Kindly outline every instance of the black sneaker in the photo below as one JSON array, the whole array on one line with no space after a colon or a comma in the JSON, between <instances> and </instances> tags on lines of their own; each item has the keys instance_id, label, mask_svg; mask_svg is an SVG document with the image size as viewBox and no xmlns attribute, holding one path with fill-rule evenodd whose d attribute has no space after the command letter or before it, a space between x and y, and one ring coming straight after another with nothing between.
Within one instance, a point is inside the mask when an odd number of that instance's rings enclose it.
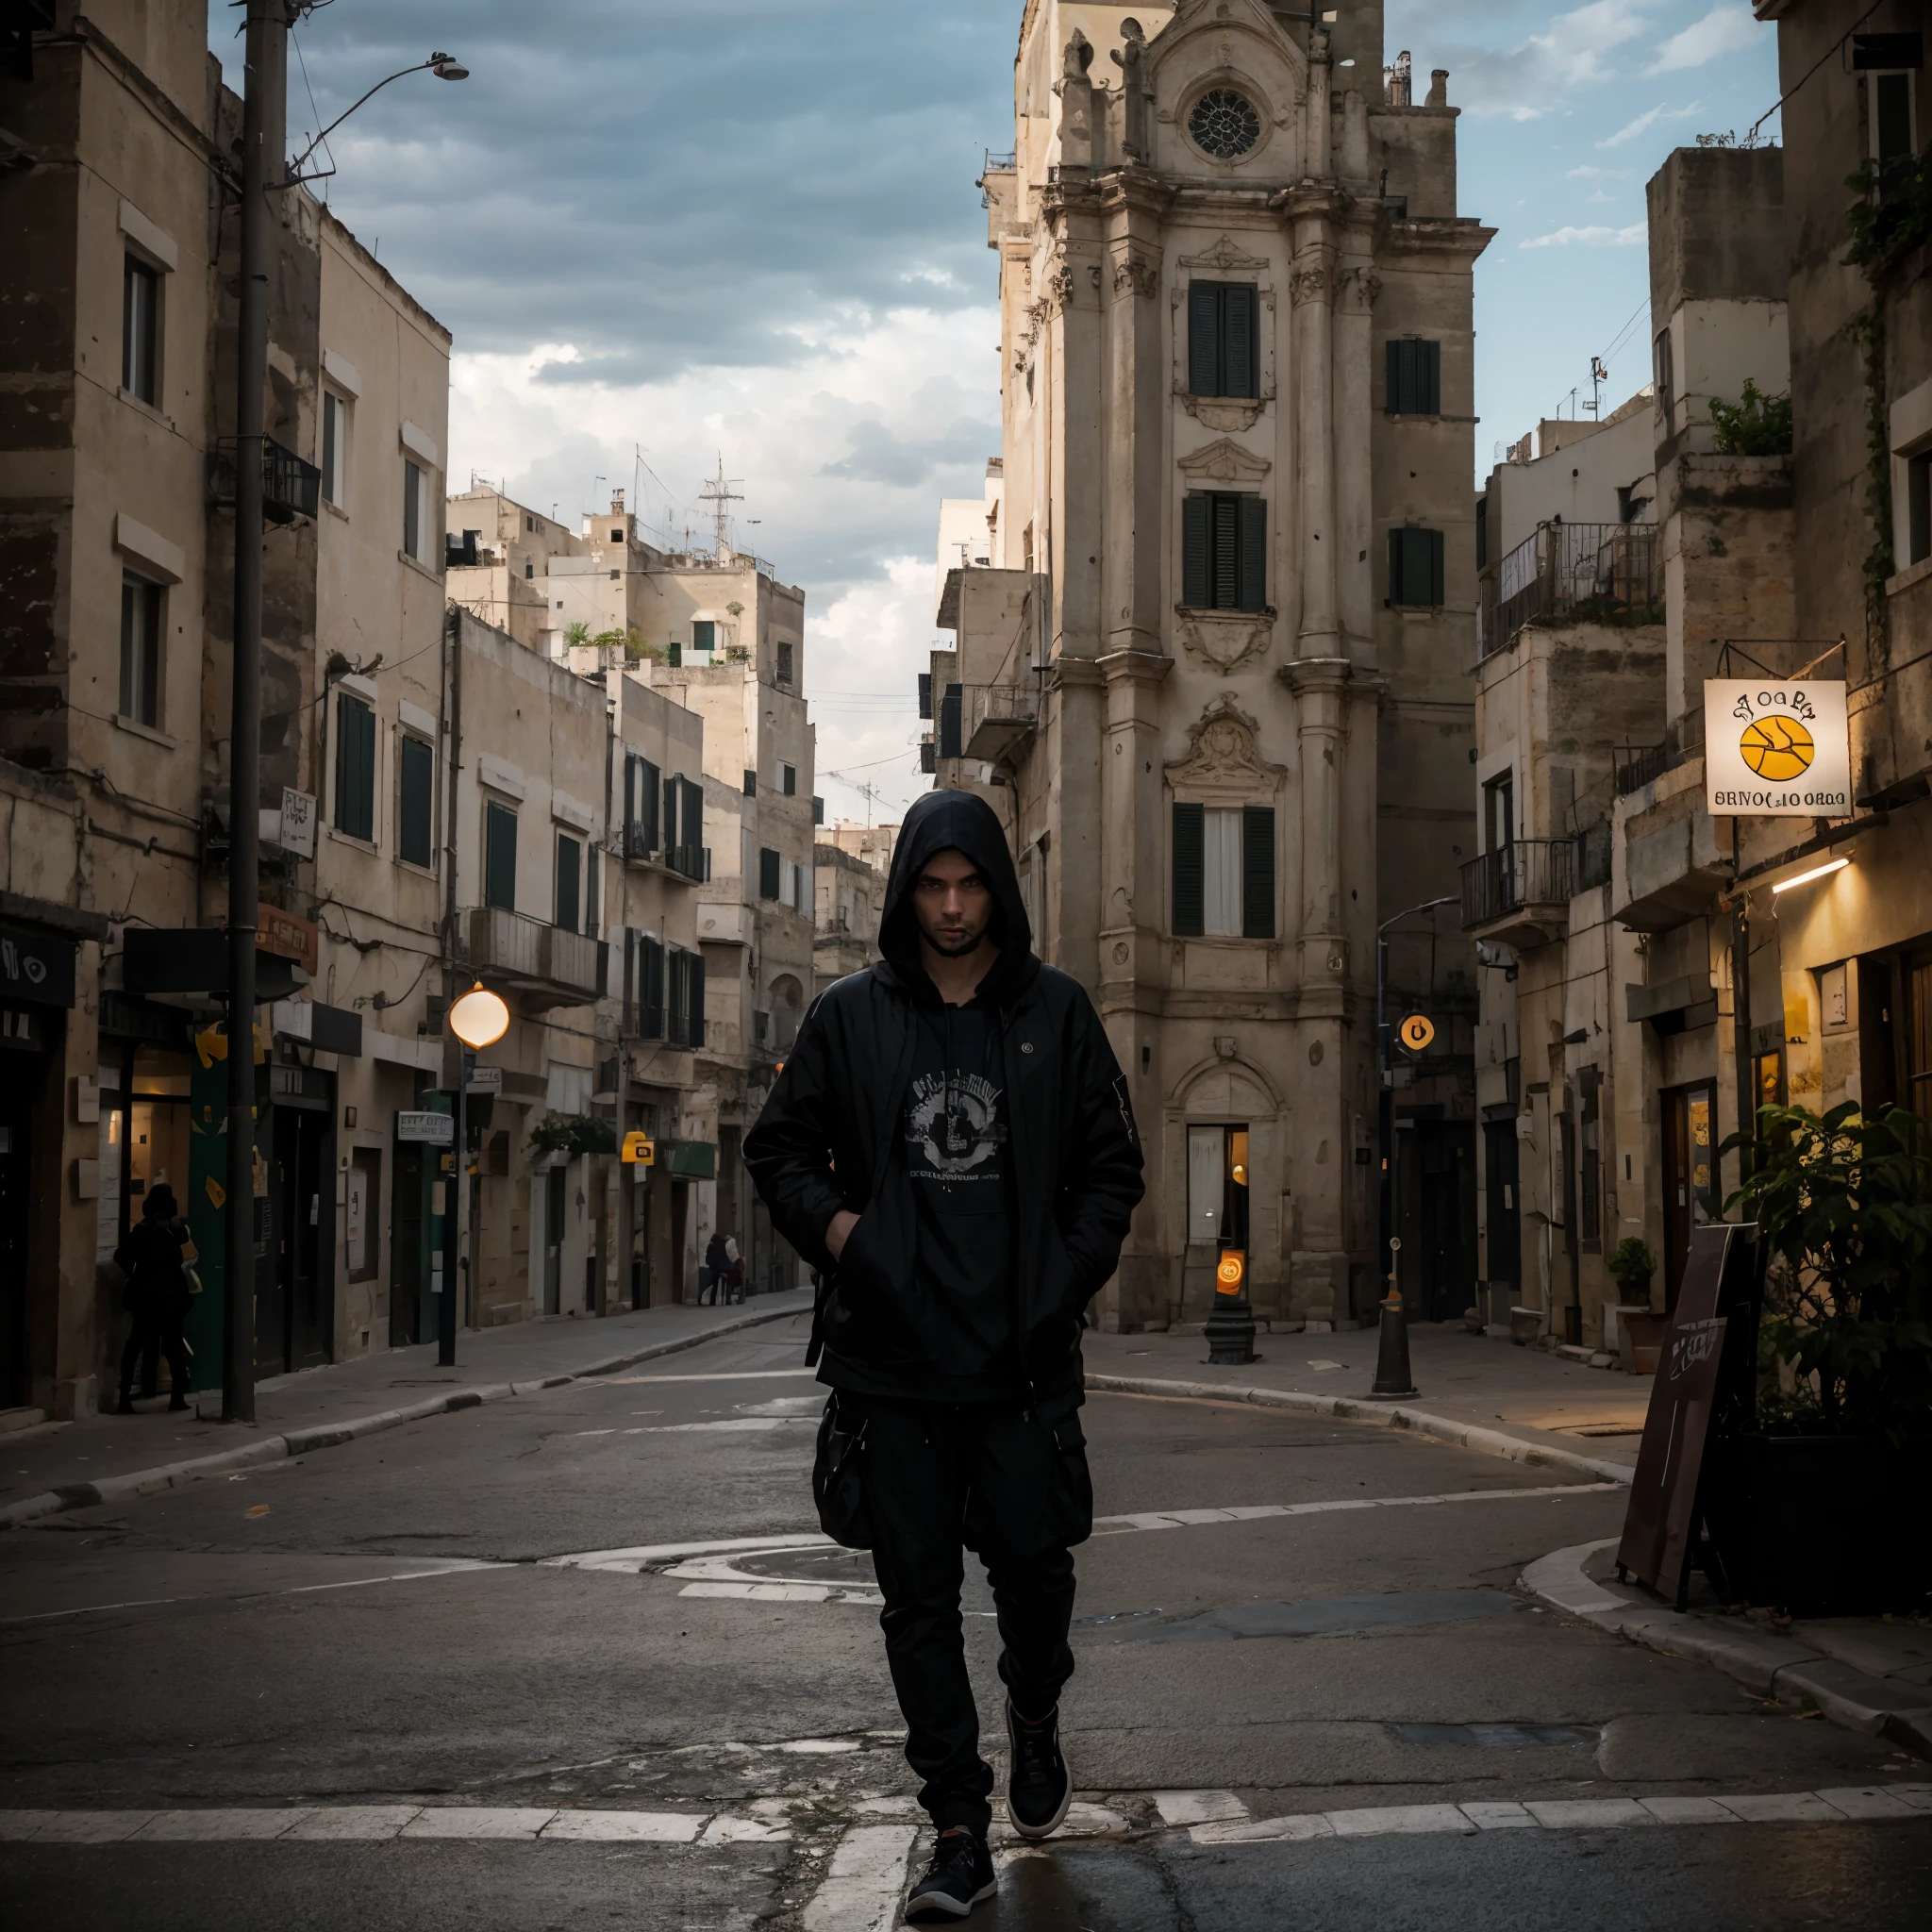
<instances>
[{"instance_id":1,"label":"black sneaker","mask_svg":"<svg viewBox=\"0 0 1932 1932\"><path fill-rule=\"evenodd\" d=\"M1010 1823L1022 1836L1033 1840L1047 1838L1062 1824L1072 1800L1072 1780L1058 1736L1058 1707L1036 1723L1021 1718L1009 1697L1007 1702L1007 1722L1009 1742L1008 1807Z\"/></svg>"},{"instance_id":2,"label":"black sneaker","mask_svg":"<svg viewBox=\"0 0 1932 1932\"><path fill-rule=\"evenodd\" d=\"M958 1828L940 1833L926 1872L912 1888L904 1916L909 1921L932 1921L968 1917L977 1904L997 1894L997 1880L985 1840L967 1828Z\"/></svg>"}]
</instances>

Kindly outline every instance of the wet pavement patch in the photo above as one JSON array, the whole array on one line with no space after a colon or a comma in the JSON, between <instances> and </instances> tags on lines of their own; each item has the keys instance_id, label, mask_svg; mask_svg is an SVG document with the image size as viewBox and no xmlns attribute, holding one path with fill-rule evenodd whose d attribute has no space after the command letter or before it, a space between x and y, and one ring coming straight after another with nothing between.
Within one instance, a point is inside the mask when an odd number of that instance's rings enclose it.
<instances>
[{"instance_id":1,"label":"wet pavement patch","mask_svg":"<svg viewBox=\"0 0 1932 1932\"><path fill-rule=\"evenodd\" d=\"M1580 1746L1595 1747L1602 1740L1602 1727L1589 1724L1546 1724L1502 1723L1439 1724L1395 1724L1391 1728L1404 1742L1420 1745L1457 1746L1496 1749Z\"/></svg>"},{"instance_id":2,"label":"wet pavement patch","mask_svg":"<svg viewBox=\"0 0 1932 1932\"><path fill-rule=\"evenodd\" d=\"M1208 1611L1186 1620L1126 1633L1136 1641L1181 1642L1350 1634L1381 1628L1424 1626L1512 1613L1524 1607L1521 1600L1501 1591L1478 1588L1430 1590L1316 1599L1298 1603L1256 1603Z\"/></svg>"}]
</instances>

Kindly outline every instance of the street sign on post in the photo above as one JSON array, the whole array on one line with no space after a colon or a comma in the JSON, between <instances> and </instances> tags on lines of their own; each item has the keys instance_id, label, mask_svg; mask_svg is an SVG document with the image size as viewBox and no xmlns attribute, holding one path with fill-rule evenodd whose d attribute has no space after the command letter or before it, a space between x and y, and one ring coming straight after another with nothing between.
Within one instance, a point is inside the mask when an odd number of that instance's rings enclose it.
<instances>
[{"instance_id":1,"label":"street sign on post","mask_svg":"<svg viewBox=\"0 0 1932 1932\"><path fill-rule=\"evenodd\" d=\"M399 1111L396 1117L398 1141L447 1146L453 1144L455 1124L450 1114L423 1111Z\"/></svg>"}]
</instances>

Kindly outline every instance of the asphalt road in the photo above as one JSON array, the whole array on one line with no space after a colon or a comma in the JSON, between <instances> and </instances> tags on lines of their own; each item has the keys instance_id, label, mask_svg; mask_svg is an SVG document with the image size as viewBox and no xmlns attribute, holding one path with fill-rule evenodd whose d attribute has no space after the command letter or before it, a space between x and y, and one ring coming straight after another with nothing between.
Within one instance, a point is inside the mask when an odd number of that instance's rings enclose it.
<instances>
[{"instance_id":1,"label":"asphalt road","mask_svg":"<svg viewBox=\"0 0 1932 1932\"><path fill-rule=\"evenodd\" d=\"M912 1782L900 1758L865 1558L807 1551L716 1556L694 1582L688 1557L584 1569L553 1558L808 1532L814 1384L799 1372L803 1334L772 1326L616 1377L433 1420L291 1462L14 1531L0 1540L0 1808L63 1811L410 1806L710 1813L791 1831L789 1842L328 1841L0 1844L0 1920L23 1927L679 1927L796 1926L852 1826L902 1816ZM1071 1758L1101 1834L1012 1861L988 1932L1282 1926L1921 1926L1932 1919L1932 1817L1907 1824L1789 1823L1207 1845L1161 1826L1154 1793L1221 1791L1255 1819L1430 1803L1797 1791L1924 1777L1887 1745L1757 1701L1707 1668L1657 1656L1528 1606L1511 1587L1530 1560L1617 1531L1621 1494L1401 1434L1244 1407L1094 1395L1086 1411L1099 1514L1342 1506L1161 1527L1107 1524L1081 1554L1077 1673L1063 1707ZM999 1717L991 1616L968 1615L968 1641L991 1729Z\"/></svg>"}]
</instances>

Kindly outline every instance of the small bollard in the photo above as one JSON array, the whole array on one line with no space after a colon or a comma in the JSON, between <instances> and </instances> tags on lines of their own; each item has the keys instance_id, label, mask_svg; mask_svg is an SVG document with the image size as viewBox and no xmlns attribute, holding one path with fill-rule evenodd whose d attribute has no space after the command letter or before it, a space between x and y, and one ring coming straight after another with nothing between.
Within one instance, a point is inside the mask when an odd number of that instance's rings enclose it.
<instances>
[{"instance_id":1,"label":"small bollard","mask_svg":"<svg viewBox=\"0 0 1932 1932\"><path fill-rule=\"evenodd\" d=\"M1380 1306L1378 1359L1375 1379L1369 1399L1402 1399L1415 1396L1419 1392L1412 1384L1405 1307L1392 1268L1387 1296ZM1391 1241L1391 1249L1399 1249L1399 1241Z\"/></svg>"}]
</instances>

